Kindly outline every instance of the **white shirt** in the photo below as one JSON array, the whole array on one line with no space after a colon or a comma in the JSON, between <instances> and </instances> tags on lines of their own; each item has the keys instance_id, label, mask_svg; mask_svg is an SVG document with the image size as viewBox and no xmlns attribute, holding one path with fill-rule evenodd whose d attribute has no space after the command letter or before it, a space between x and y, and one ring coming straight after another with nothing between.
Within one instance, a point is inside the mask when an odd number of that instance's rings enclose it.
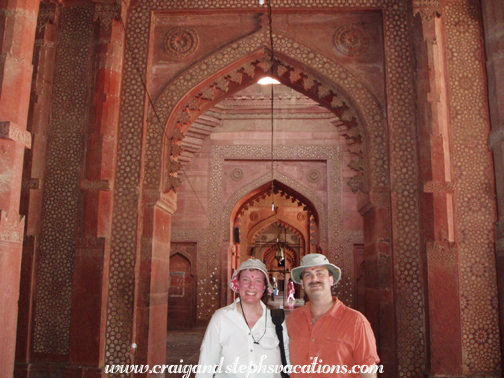
<instances>
[{"instance_id":1,"label":"white shirt","mask_svg":"<svg viewBox=\"0 0 504 378\"><path fill-rule=\"evenodd\" d=\"M200 349L199 366L220 365L220 371L216 372L215 377L246 378L248 373L248 378L281 378L280 373L276 373L281 367L281 358L279 342L271 317L271 313L262 302L263 314L250 331L242 314L237 309L238 298L235 302L216 311L212 317L208 326ZM289 350L287 329L284 321L283 326L283 336L287 362L289 364ZM196 373L196 378L211 378L213 373ZM254 339L260 343L254 344Z\"/></svg>"}]
</instances>

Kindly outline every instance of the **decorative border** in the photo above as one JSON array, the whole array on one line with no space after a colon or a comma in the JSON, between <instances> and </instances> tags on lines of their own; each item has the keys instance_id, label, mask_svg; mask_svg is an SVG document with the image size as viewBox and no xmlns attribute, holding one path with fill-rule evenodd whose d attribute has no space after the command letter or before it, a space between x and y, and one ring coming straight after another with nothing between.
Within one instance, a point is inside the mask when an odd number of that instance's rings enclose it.
<instances>
[{"instance_id":1,"label":"decorative border","mask_svg":"<svg viewBox=\"0 0 504 378\"><path fill-rule=\"evenodd\" d=\"M453 161L455 182L456 208L455 216L459 237L457 249L459 261L461 304L461 323L464 372L496 372L501 370L500 355L498 297L496 281L495 243L494 228L496 209L493 166L493 160L488 147L488 137L490 130L490 121L488 111L483 37L479 2L468 0L458 0L445 2L442 14L446 30L447 80L448 84L450 117L453 142Z\"/></svg>"},{"instance_id":2,"label":"decorative border","mask_svg":"<svg viewBox=\"0 0 504 378\"><path fill-rule=\"evenodd\" d=\"M91 77L91 51L93 44L93 21L94 5L88 6L62 8L58 18L60 22L58 42L58 58L56 62L51 103L50 130L48 137L41 222L40 241L37 259L37 283L33 321L33 353L65 356L70 353L70 335L76 230L80 218L79 209L80 197L79 186L84 155L83 136L88 125L87 118ZM45 7L43 14L39 17L39 21L46 23L45 17L52 12L52 7Z\"/></svg>"},{"instance_id":3,"label":"decorative border","mask_svg":"<svg viewBox=\"0 0 504 378\"><path fill-rule=\"evenodd\" d=\"M394 295L396 314L397 372L400 377L421 376L426 368L426 340L423 268L422 254L423 248L420 237L419 173L417 164L411 163L418 161L417 148L417 138L414 112L416 95L414 81L413 48L408 31L411 24L411 17L407 2L400 1L394 6L384 9L384 28L387 105L390 159L392 242L392 249L394 265Z\"/></svg>"}]
</instances>

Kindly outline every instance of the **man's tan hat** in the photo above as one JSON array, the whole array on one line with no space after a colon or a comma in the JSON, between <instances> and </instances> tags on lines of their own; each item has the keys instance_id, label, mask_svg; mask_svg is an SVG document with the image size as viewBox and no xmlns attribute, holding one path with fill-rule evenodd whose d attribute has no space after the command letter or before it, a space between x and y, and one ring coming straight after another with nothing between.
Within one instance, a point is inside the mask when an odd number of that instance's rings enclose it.
<instances>
[{"instance_id":1,"label":"man's tan hat","mask_svg":"<svg viewBox=\"0 0 504 378\"><path fill-rule=\"evenodd\" d=\"M291 271L291 276L294 282L301 285L301 275L304 269L309 267L322 266L326 267L333 274L334 280L334 285L338 282L341 276L341 269L334 265L330 263L326 256L319 254L309 254L304 256L299 267L293 268Z\"/></svg>"},{"instance_id":2,"label":"man's tan hat","mask_svg":"<svg viewBox=\"0 0 504 378\"><path fill-rule=\"evenodd\" d=\"M238 273L243 270L250 269L255 269L259 270L264 273L268 284L267 290L269 295L274 291L268 279L268 273L265 264L261 261L252 257L251 259L245 261L241 263L240 267L233 273L232 278L229 284L230 288L235 292L238 293Z\"/></svg>"}]
</instances>

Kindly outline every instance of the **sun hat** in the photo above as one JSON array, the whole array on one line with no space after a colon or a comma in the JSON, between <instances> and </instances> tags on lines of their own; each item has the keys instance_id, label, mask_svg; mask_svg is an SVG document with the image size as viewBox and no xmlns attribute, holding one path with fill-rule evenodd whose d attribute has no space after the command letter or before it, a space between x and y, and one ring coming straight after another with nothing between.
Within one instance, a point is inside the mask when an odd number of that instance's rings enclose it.
<instances>
[{"instance_id":1,"label":"sun hat","mask_svg":"<svg viewBox=\"0 0 504 378\"><path fill-rule=\"evenodd\" d=\"M333 274L334 280L334 285L338 282L341 276L341 269L334 265L330 263L326 256L319 254L309 254L304 256L299 267L293 268L291 271L291 276L294 282L301 285L301 275L304 269L306 268L318 266L325 266Z\"/></svg>"},{"instance_id":2,"label":"sun hat","mask_svg":"<svg viewBox=\"0 0 504 378\"><path fill-rule=\"evenodd\" d=\"M260 260L253 258L249 258L251 259L245 261L241 263L240 267L233 273L232 278L229 284L230 288L235 292L238 293L238 273L243 270L251 269L255 269L259 270L264 273L266 280L268 283L268 294L270 294L274 291L268 279L268 273L265 264Z\"/></svg>"}]
</instances>

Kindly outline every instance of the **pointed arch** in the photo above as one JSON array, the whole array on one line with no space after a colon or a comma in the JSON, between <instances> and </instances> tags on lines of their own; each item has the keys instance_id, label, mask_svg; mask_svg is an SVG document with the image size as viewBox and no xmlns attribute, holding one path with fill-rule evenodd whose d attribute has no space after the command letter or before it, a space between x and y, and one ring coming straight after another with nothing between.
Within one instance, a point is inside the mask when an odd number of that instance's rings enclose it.
<instances>
[{"instance_id":1,"label":"pointed arch","mask_svg":"<svg viewBox=\"0 0 504 378\"><path fill-rule=\"evenodd\" d=\"M365 178L364 151L366 151L366 135L359 112L356 107L341 88L294 60L280 53L276 54L274 61L269 61L267 51L263 49L258 57L254 54L244 63L238 65L234 64L221 73L219 78L211 77L204 82L202 87L191 91L179 101L168 120L163 144L165 148L163 161L165 176L162 187L164 192L176 189L182 183L174 176L182 166L176 162L178 157L182 152L180 145L183 138L193 123L201 114L232 94L254 83L259 79L267 75L279 80L283 84L288 86L312 99L335 114L334 125L346 139L351 153L356 157L354 162L349 166L357 172L350 184L353 188L365 191L367 186Z\"/></svg>"},{"instance_id":2,"label":"pointed arch","mask_svg":"<svg viewBox=\"0 0 504 378\"><path fill-rule=\"evenodd\" d=\"M228 95L256 81L259 77L271 72L268 59L269 53L263 46L265 30L261 30L219 50L205 59L187 69L167 85L156 101L156 114L151 114L148 120L148 128L146 144L147 153L146 162L151 161L151 168L146 170L145 185L153 189L158 187L163 194L175 189L180 185L180 180L175 176L180 167L176 158L181 152L180 143L194 119L215 101ZM356 178L355 184L366 190L373 188L377 190L388 186L388 153L386 123L383 110L376 98L356 76L338 63L310 48L281 35L276 35L275 65L272 72L285 84L307 95L333 111L340 118L341 124L338 128L348 138L365 147L357 149L366 152L366 159L357 159L358 170L366 173Z\"/></svg>"},{"instance_id":3,"label":"pointed arch","mask_svg":"<svg viewBox=\"0 0 504 378\"><path fill-rule=\"evenodd\" d=\"M327 241L327 208L323 202L312 190L283 174L274 170L273 179L298 193L309 201L309 205L319 214L319 222L321 241ZM256 189L270 182L271 182L271 174L265 174L237 191L230 197L223 212L223 224L228 226L234 209L240 206L244 197L246 197L248 193L252 193ZM224 240L229 240L232 225L224 228Z\"/></svg>"},{"instance_id":4,"label":"pointed arch","mask_svg":"<svg viewBox=\"0 0 504 378\"><path fill-rule=\"evenodd\" d=\"M290 248L286 246L284 249L284 256L287 261L286 264L286 268L289 267L293 268L300 264L299 262L295 251ZM272 245L263 251L262 255L258 257L265 263L267 267L272 265L274 258L276 252ZM286 273L289 274L291 273Z\"/></svg>"},{"instance_id":5,"label":"pointed arch","mask_svg":"<svg viewBox=\"0 0 504 378\"><path fill-rule=\"evenodd\" d=\"M251 235L250 239L255 240L256 235L271 225L277 222L281 225L290 229L301 239L301 245L306 254L308 250L306 247L307 241L303 235L302 231L299 231L296 225L292 224L286 219L282 217L276 219L266 219L261 222L257 224L250 230L249 235ZM295 261L297 261L296 255L293 255L296 257ZM267 249L262 252L264 253ZM301 254L299 257L302 258Z\"/></svg>"}]
</instances>

